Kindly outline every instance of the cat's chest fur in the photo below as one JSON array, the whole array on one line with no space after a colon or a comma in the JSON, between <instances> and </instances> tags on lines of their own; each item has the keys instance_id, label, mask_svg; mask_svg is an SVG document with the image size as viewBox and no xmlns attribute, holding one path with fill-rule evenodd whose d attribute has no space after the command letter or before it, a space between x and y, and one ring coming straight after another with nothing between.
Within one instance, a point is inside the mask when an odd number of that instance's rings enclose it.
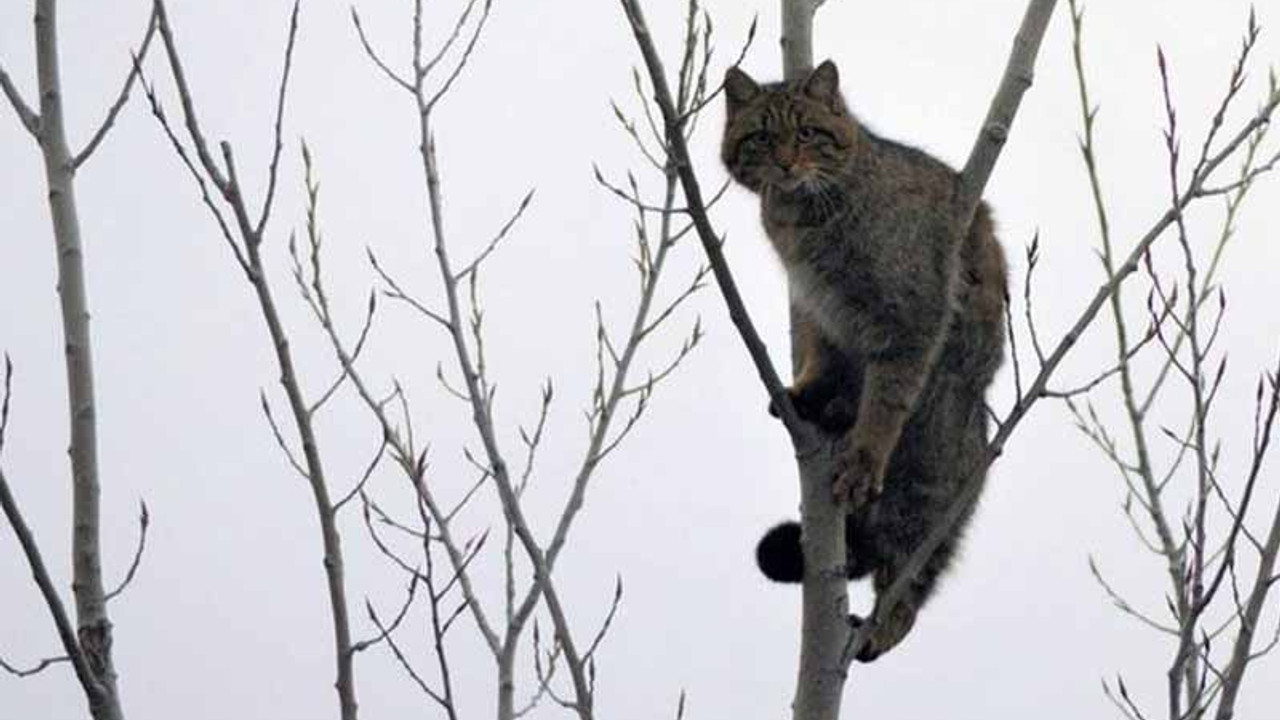
<instances>
[{"instance_id":1,"label":"cat's chest fur","mask_svg":"<svg viewBox=\"0 0 1280 720\"><path fill-rule=\"evenodd\" d=\"M790 270L793 264L803 262L812 252L815 243L841 242L841 236L856 232L855 225L848 212L846 198L839 194L841 208L835 209L816 206L816 201L792 196L786 196L766 190L761 199L761 218L766 234L784 266Z\"/></svg>"},{"instance_id":2,"label":"cat's chest fur","mask_svg":"<svg viewBox=\"0 0 1280 720\"><path fill-rule=\"evenodd\" d=\"M866 307L855 288L860 284L866 286L864 274L875 261L868 254L868 240L858 232L858 223L846 212L820 214L809 204L765 197L762 202L762 218L766 233L788 276L792 300L805 310L827 336L846 348L858 345L857 336L865 335L868 318L860 311Z\"/></svg>"}]
</instances>

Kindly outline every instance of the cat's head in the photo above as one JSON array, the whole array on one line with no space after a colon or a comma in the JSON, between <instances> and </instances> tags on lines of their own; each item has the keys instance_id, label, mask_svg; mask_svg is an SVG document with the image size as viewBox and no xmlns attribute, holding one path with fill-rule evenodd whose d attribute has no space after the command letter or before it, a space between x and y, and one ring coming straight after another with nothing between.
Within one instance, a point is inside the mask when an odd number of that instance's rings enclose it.
<instances>
[{"instance_id":1,"label":"cat's head","mask_svg":"<svg viewBox=\"0 0 1280 720\"><path fill-rule=\"evenodd\" d=\"M770 186L789 192L809 190L816 192L833 183L841 170L847 166L857 148L858 126L846 108L840 93L838 72L834 63L828 59L802 79L788 82L761 85L736 67L728 69L723 83L727 105L727 117L721 152L722 160L735 180L757 193Z\"/></svg>"}]
</instances>

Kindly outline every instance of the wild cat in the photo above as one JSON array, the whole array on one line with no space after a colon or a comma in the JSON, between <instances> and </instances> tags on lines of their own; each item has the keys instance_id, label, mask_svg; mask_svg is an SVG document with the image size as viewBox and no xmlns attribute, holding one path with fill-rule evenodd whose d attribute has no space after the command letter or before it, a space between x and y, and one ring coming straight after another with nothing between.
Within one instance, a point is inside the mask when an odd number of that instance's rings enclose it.
<instances>
[{"instance_id":1,"label":"wild cat","mask_svg":"<svg viewBox=\"0 0 1280 720\"><path fill-rule=\"evenodd\" d=\"M727 119L721 157L735 181L759 195L764 228L788 275L792 295L797 362L790 394L800 415L845 438L839 473L832 483L837 499L851 501L846 527L849 578L872 576L877 597L891 585L910 555L942 517L986 451L987 421L984 394L1003 358L1006 265L985 203L967 228L957 218L958 173L924 152L879 137L858 123L841 97L837 67L827 60L801 80L761 85L735 67L726 74ZM869 662L901 642L950 560L969 517L965 517L950 533L889 618L875 629L858 659ZM799 525L789 521L770 530L759 543L756 560L766 576L778 582L800 582L804 572Z\"/></svg>"}]
</instances>

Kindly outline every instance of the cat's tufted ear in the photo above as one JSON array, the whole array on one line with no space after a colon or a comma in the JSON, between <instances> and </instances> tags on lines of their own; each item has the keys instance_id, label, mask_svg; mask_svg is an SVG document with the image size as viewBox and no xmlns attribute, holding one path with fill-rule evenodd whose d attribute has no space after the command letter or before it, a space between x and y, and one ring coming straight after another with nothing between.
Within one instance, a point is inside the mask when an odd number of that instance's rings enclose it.
<instances>
[{"instance_id":1,"label":"cat's tufted ear","mask_svg":"<svg viewBox=\"0 0 1280 720\"><path fill-rule=\"evenodd\" d=\"M747 74L735 66L729 68L726 72L724 80L724 88L729 113L733 113L761 93L761 87Z\"/></svg>"},{"instance_id":2,"label":"cat's tufted ear","mask_svg":"<svg viewBox=\"0 0 1280 720\"><path fill-rule=\"evenodd\" d=\"M839 76L835 63L827 59L811 72L804 81L803 87L805 94L814 99L827 104L835 109L841 105L839 98Z\"/></svg>"}]
</instances>

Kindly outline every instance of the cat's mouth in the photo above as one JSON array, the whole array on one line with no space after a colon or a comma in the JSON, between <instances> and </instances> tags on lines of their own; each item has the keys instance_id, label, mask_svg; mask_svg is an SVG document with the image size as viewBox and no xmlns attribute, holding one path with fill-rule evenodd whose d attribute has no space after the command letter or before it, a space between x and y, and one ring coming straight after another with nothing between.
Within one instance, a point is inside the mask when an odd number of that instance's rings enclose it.
<instances>
[{"instance_id":1,"label":"cat's mouth","mask_svg":"<svg viewBox=\"0 0 1280 720\"><path fill-rule=\"evenodd\" d=\"M786 194L822 194L827 184L820 174L812 172L806 172L784 171L766 179L766 184L770 185Z\"/></svg>"}]
</instances>

